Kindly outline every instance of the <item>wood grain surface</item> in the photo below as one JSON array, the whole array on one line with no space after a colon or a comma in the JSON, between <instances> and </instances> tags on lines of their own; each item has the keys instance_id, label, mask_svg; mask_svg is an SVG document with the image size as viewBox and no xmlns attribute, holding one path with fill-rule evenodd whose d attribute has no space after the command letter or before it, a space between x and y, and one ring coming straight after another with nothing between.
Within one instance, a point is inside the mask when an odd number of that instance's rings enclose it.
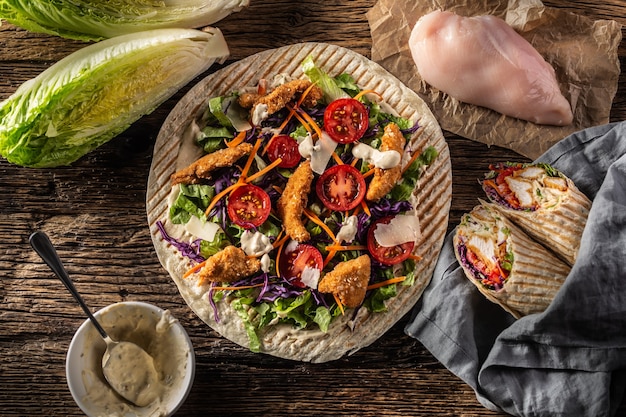
<instances>
[{"instance_id":1,"label":"wood grain surface","mask_svg":"<svg viewBox=\"0 0 626 417\"><path fill-rule=\"evenodd\" d=\"M251 353L218 336L189 310L155 255L146 221L146 186L155 138L168 112L200 77L153 112L132 125L127 131L69 167L50 169L26 169L0 160L0 378L0 416L73 416L84 415L70 396L65 377L65 355L74 332L85 319L81 309L28 245L28 236L37 229L47 231L86 302L95 310L116 302L132 300L150 302L170 311L181 321L193 341L197 360L195 384L178 416L336 415L352 416L499 416L479 405L472 389L442 366L420 343L404 334L405 317L374 344L349 357L321 365L294 362ZM375 0L333 1L252 0L250 7L219 22L232 52L227 64L263 50L304 41L335 43L370 57L371 38L365 13L375 4ZM0 28L0 100L8 98L20 85L62 58L86 44L30 32L3 22ZM473 207L480 192L478 181L490 161L526 161L524 157L502 148L487 146L446 133L451 155L453 174L453 194L449 228L453 228L462 214ZM626 5L622 0L596 1L561 1L544 2L597 19L614 19L626 25ZM621 75L610 121L626 120L626 75ZM619 50L621 66L626 56L626 47L623 41ZM617 415L626 415L626 404L622 405Z\"/></svg>"}]
</instances>

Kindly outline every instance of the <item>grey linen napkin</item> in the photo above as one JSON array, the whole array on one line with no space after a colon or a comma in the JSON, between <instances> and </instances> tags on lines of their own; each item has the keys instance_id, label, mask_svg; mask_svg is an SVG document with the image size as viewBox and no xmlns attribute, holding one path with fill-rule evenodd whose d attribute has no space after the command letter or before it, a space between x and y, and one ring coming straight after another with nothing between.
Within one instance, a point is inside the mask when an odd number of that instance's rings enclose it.
<instances>
[{"instance_id":1,"label":"grey linen napkin","mask_svg":"<svg viewBox=\"0 0 626 417\"><path fill-rule=\"evenodd\" d=\"M614 416L626 390L626 121L592 128L572 134L555 145L536 161L549 163L570 177L593 202L576 263L556 297L546 311L516 320L497 305L488 301L465 276L454 255L452 245L452 233L447 236L431 282L416 305L404 332L420 341L440 362L474 389L478 399L486 408L519 416Z\"/></svg>"}]
</instances>

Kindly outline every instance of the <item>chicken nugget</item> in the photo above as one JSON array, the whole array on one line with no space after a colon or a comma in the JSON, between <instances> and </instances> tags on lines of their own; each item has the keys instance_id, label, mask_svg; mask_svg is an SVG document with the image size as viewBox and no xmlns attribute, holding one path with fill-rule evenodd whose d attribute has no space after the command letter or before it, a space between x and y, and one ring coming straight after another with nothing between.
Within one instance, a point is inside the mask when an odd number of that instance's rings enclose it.
<instances>
[{"instance_id":1,"label":"chicken nugget","mask_svg":"<svg viewBox=\"0 0 626 417\"><path fill-rule=\"evenodd\" d=\"M231 245L218 252L207 259L206 263L199 272L199 279L198 284L201 285L207 282L233 282L248 277L261 269L261 263L259 259L247 256L243 250Z\"/></svg>"},{"instance_id":2,"label":"chicken nugget","mask_svg":"<svg viewBox=\"0 0 626 417\"><path fill-rule=\"evenodd\" d=\"M375 168L374 174L367 190L366 197L367 201L378 201L393 189L395 185L400 179L402 175L402 167L399 163L397 166L387 169ZM381 141L380 151L397 151L402 158L406 141L398 125L394 123L390 123L385 127Z\"/></svg>"},{"instance_id":3,"label":"chicken nugget","mask_svg":"<svg viewBox=\"0 0 626 417\"><path fill-rule=\"evenodd\" d=\"M255 99L255 94L242 95L239 100L240 105L245 108L251 108L252 119L254 124L258 124L267 117L284 108L287 104L296 100L298 96L310 87L312 83L308 80L300 79L296 79L276 87L269 93ZM306 107L314 107L323 96L323 91L317 86L313 86L300 105Z\"/></svg>"},{"instance_id":4,"label":"chicken nugget","mask_svg":"<svg viewBox=\"0 0 626 417\"><path fill-rule=\"evenodd\" d=\"M243 93L239 96L238 101L239 105L245 109L249 109L253 107L262 95L255 93Z\"/></svg>"},{"instance_id":5,"label":"chicken nugget","mask_svg":"<svg viewBox=\"0 0 626 417\"><path fill-rule=\"evenodd\" d=\"M245 155L247 155L252 151L253 147L250 143L242 143L235 147L222 149L208 154L197 160L188 166L174 173L171 178L172 185L181 184L198 184L204 179L210 178L210 172L216 169L233 165L238 160Z\"/></svg>"},{"instance_id":6,"label":"chicken nugget","mask_svg":"<svg viewBox=\"0 0 626 417\"><path fill-rule=\"evenodd\" d=\"M278 213L282 220L287 234L294 240L300 242L304 242L310 239L310 234L306 229L302 217L304 209L308 202L308 195L311 189L313 178L313 173L308 160L302 162L294 172L289 179L282 194L277 203L277 207Z\"/></svg>"},{"instance_id":7,"label":"chicken nugget","mask_svg":"<svg viewBox=\"0 0 626 417\"><path fill-rule=\"evenodd\" d=\"M344 306L352 308L358 307L363 301L365 297L371 273L371 263L369 255L362 255L357 258L340 263L331 271L324 275L318 285L318 290L323 293L331 293L336 295Z\"/></svg>"}]
</instances>

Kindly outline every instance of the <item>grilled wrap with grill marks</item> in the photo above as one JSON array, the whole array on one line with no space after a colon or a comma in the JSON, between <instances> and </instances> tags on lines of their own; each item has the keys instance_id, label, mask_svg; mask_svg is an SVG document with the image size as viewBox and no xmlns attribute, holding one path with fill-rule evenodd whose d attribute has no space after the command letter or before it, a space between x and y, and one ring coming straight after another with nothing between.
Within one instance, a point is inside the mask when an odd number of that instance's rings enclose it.
<instances>
[{"instance_id":1,"label":"grilled wrap with grill marks","mask_svg":"<svg viewBox=\"0 0 626 417\"><path fill-rule=\"evenodd\" d=\"M482 181L482 187L490 201L495 204L500 213L511 220L533 238L542 244L571 266L575 263L582 235L591 206L591 202L576 186L571 179L547 164L500 163L502 164L492 165Z\"/></svg>"},{"instance_id":2,"label":"grilled wrap with grill marks","mask_svg":"<svg viewBox=\"0 0 626 417\"><path fill-rule=\"evenodd\" d=\"M516 318L544 311L555 296L570 271L570 267L541 245L533 240L509 220L500 214L492 204L482 202L469 213L464 214L453 238L454 252L468 279L491 301L501 306Z\"/></svg>"}]
</instances>

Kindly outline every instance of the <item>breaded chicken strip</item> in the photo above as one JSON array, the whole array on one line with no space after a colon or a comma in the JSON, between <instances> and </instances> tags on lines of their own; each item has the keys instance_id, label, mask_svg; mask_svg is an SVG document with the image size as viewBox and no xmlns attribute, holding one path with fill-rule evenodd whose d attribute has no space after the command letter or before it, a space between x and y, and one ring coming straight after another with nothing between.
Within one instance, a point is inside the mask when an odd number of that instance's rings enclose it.
<instances>
[{"instance_id":1,"label":"breaded chicken strip","mask_svg":"<svg viewBox=\"0 0 626 417\"><path fill-rule=\"evenodd\" d=\"M347 261L339 263L336 267L322 278L318 285L318 291L325 293L331 293L336 295L344 306L352 308L358 307L363 301L365 297L371 273L371 262L368 255L361 255L360 257Z\"/></svg>"},{"instance_id":2,"label":"breaded chicken strip","mask_svg":"<svg viewBox=\"0 0 626 417\"><path fill-rule=\"evenodd\" d=\"M310 234L306 229L302 217L304 209L308 202L308 197L313 179L313 173L308 160L302 162L294 172L289 179L282 194L277 203L278 213L282 220L287 234L294 240L300 242L304 242L310 239Z\"/></svg>"},{"instance_id":3,"label":"breaded chicken strip","mask_svg":"<svg viewBox=\"0 0 626 417\"><path fill-rule=\"evenodd\" d=\"M233 165L237 160L251 152L254 147L248 143L242 143L235 147L222 149L210 153L195 161L190 165L174 173L171 177L172 186L180 183L187 184L197 184L203 179L210 178L210 172L216 169Z\"/></svg>"},{"instance_id":4,"label":"breaded chicken strip","mask_svg":"<svg viewBox=\"0 0 626 417\"><path fill-rule=\"evenodd\" d=\"M269 116L285 107L287 103L293 101L302 93L311 86L311 81L302 79L296 79L281 85L275 88L268 94L261 96L257 94L245 93L239 97L239 104L245 108L251 108L253 114L255 110L253 108L258 105L262 105L266 106L266 112ZM314 107L323 96L323 92L318 86L314 86L304 99L302 105L304 107Z\"/></svg>"},{"instance_id":5,"label":"breaded chicken strip","mask_svg":"<svg viewBox=\"0 0 626 417\"><path fill-rule=\"evenodd\" d=\"M369 201L378 201L390 191L401 177L402 173L402 166L399 164L395 167L387 169L375 168L374 175L368 187L366 198ZM390 123L385 127L381 141L380 152L394 150L399 152L402 158L406 141L398 125L394 123Z\"/></svg>"},{"instance_id":6,"label":"breaded chicken strip","mask_svg":"<svg viewBox=\"0 0 626 417\"><path fill-rule=\"evenodd\" d=\"M233 282L251 275L260 270L261 266L260 260L256 258L248 257L243 250L231 245L218 252L207 259L206 263L199 272L199 286L208 282Z\"/></svg>"}]
</instances>

